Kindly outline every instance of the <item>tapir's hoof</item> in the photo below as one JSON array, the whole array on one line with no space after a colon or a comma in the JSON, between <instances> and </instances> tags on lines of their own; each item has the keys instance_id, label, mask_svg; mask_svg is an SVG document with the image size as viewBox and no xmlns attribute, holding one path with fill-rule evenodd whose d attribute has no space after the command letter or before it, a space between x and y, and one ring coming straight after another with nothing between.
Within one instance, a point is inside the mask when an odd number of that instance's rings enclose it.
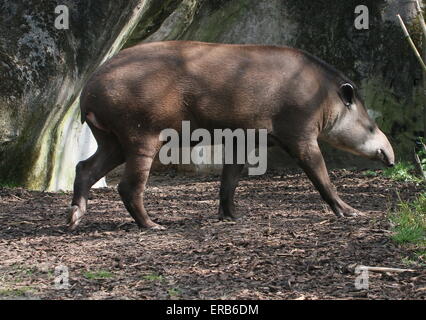
<instances>
[{"instance_id":1,"label":"tapir's hoof","mask_svg":"<svg viewBox=\"0 0 426 320\"><path fill-rule=\"evenodd\" d=\"M359 211L355 210L353 211L343 213L345 217L355 217L359 215L360 213Z\"/></svg>"},{"instance_id":2,"label":"tapir's hoof","mask_svg":"<svg viewBox=\"0 0 426 320\"><path fill-rule=\"evenodd\" d=\"M80 222L82 217L84 214L80 209L78 206L74 205L69 209L68 218L68 227L70 231L75 230L75 229Z\"/></svg>"},{"instance_id":3,"label":"tapir's hoof","mask_svg":"<svg viewBox=\"0 0 426 320\"><path fill-rule=\"evenodd\" d=\"M219 214L219 220L222 221L236 221L240 219L241 217L241 215L238 215L234 213L235 214L229 215Z\"/></svg>"},{"instance_id":4,"label":"tapir's hoof","mask_svg":"<svg viewBox=\"0 0 426 320\"><path fill-rule=\"evenodd\" d=\"M163 225L155 224L154 222L154 225L150 227L148 227L152 230L158 231L162 230L166 230L166 227L162 226Z\"/></svg>"},{"instance_id":5,"label":"tapir's hoof","mask_svg":"<svg viewBox=\"0 0 426 320\"><path fill-rule=\"evenodd\" d=\"M155 223L151 221L150 222L145 224L139 227L142 229L147 229L157 231L166 230L167 228L161 225Z\"/></svg>"},{"instance_id":6,"label":"tapir's hoof","mask_svg":"<svg viewBox=\"0 0 426 320\"><path fill-rule=\"evenodd\" d=\"M335 213L338 218L351 217L355 217L361 214L358 210L352 208L349 210L340 211L336 213Z\"/></svg>"}]
</instances>

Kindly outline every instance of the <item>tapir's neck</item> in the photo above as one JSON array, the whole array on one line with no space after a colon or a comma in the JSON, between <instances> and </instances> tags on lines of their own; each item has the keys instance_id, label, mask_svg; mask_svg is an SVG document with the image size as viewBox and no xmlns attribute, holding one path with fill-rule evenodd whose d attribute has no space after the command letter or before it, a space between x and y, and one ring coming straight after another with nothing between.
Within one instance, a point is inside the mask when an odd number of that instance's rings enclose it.
<instances>
[{"instance_id":1,"label":"tapir's neck","mask_svg":"<svg viewBox=\"0 0 426 320\"><path fill-rule=\"evenodd\" d=\"M335 109L333 103L327 99L327 100L324 104L321 111L322 115L323 116L319 117L320 137L322 136L326 137L330 131L334 128L339 119L340 113L336 110Z\"/></svg>"}]
</instances>

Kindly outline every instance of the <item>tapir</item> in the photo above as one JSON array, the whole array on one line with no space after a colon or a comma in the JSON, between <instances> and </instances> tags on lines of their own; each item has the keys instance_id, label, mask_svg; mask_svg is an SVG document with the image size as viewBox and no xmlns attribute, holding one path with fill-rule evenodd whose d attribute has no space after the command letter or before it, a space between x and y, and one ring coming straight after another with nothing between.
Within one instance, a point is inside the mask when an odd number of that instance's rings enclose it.
<instances>
[{"instance_id":1,"label":"tapir","mask_svg":"<svg viewBox=\"0 0 426 320\"><path fill-rule=\"evenodd\" d=\"M94 183L120 164L125 163L123 176L118 186L118 191L125 206L139 227L158 229L163 228L150 219L144 206L143 196L153 159L164 143L160 138L162 130L168 128L180 129L183 121L190 121L191 128L203 128L210 131L217 129L267 129L268 142L282 148L294 158L335 214L340 217L357 215L357 211L340 198L330 180L318 141L325 141L336 147L373 160L380 160L387 166L394 166L394 152L388 139L369 115L355 84L340 72L322 60L304 51L288 47L253 45L219 44L188 41L167 41L140 44L123 50L99 68L90 78L83 89L80 102L82 122L86 121L97 141L98 149L91 157L77 164L73 198L68 215L69 228L75 229L86 211L89 190ZM219 218L224 219L235 219L239 217L234 206L234 194L244 163L223 165L220 189Z\"/></svg>"}]
</instances>

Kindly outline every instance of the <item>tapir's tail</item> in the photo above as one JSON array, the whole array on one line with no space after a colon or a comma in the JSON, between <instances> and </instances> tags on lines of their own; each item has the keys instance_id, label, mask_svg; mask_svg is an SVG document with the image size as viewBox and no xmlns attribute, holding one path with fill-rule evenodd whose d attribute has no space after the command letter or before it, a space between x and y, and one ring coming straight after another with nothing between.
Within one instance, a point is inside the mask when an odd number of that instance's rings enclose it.
<instances>
[{"instance_id":1,"label":"tapir's tail","mask_svg":"<svg viewBox=\"0 0 426 320\"><path fill-rule=\"evenodd\" d=\"M94 113L90 111L90 112L85 113L85 118L84 116L85 121L89 122L90 123L98 129L107 132L111 131L108 129L101 123L100 122Z\"/></svg>"},{"instance_id":2,"label":"tapir's tail","mask_svg":"<svg viewBox=\"0 0 426 320\"><path fill-rule=\"evenodd\" d=\"M111 131L105 127L98 119L94 113L94 112L87 110L86 106L87 104L87 100L85 99L86 95L85 96L83 92L80 101L80 111L81 123L87 122L91 124L97 128L98 129L104 131L109 132Z\"/></svg>"}]
</instances>

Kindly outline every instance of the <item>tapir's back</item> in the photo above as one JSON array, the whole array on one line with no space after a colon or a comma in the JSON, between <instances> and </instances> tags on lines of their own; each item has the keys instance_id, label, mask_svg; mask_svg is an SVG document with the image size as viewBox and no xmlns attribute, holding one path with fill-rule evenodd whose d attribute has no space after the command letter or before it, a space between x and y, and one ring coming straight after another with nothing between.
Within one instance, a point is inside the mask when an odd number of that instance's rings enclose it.
<instances>
[{"instance_id":1,"label":"tapir's back","mask_svg":"<svg viewBox=\"0 0 426 320\"><path fill-rule=\"evenodd\" d=\"M100 68L90 80L82 96L83 108L101 108L104 123L110 122L109 113L116 117L126 117L126 122L135 119L143 119L161 127L179 127L182 120L191 120L201 127L225 127L254 128L268 126L272 116L281 112L287 106L293 108L304 106L311 98L310 94L319 92L324 83L324 76L320 66L303 52L295 49L269 46L213 44L197 42L172 41L137 45L123 51ZM96 101L90 101L90 94L97 97Z\"/></svg>"}]
</instances>

